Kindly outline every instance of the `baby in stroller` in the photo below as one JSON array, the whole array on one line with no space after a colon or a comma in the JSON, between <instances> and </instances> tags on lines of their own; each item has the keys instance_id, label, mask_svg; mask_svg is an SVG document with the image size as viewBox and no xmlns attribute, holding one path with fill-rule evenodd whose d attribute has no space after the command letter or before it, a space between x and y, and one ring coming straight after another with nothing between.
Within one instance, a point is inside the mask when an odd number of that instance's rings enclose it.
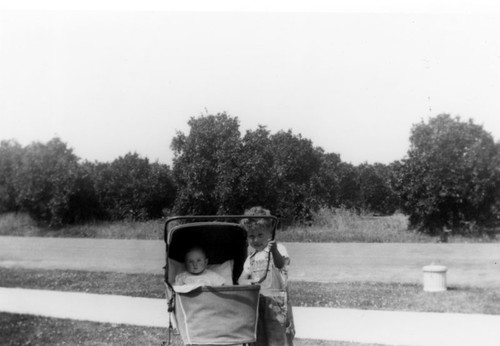
<instances>
[{"instance_id":1,"label":"baby in stroller","mask_svg":"<svg viewBox=\"0 0 500 346\"><path fill-rule=\"evenodd\" d=\"M219 286L224 285L225 279L217 273L207 268L208 264L208 259L204 250L200 247L196 246L187 251L185 258L185 268L186 270L178 274L175 278L175 285L190 285L213 286Z\"/></svg>"}]
</instances>

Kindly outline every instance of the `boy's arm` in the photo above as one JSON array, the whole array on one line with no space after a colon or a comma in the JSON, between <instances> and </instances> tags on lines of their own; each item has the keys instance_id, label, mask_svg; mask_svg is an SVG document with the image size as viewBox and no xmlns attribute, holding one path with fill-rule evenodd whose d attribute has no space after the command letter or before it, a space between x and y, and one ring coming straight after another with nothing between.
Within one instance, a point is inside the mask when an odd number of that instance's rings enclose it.
<instances>
[{"instance_id":1,"label":"boy's arm","mask_svg":"<svg viewBox=\"0 0 500 346\"><path fill-rule=\"evenodd\" d=\"M287 264L287 257L283 256L278 250L276 241L272 239L269 243L270 250L273 256L273 258L274 264L276 268L281 269Z\"/></svg>"}]
</instances>

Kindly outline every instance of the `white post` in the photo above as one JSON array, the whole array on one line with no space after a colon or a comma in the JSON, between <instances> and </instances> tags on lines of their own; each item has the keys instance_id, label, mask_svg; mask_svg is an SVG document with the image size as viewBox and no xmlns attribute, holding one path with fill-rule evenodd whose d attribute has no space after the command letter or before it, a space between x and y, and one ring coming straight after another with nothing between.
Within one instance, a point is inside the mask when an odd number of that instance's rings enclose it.
<instances>
[{"instance_id":1,"label":"white post","mask_svg":"<svg viewBox=\"0 0 500 346\"><path fill-rule=\"evenodd\" d=\"M423 287L424 291L429 292L441 292L447 290L446 281L446 277L447 267L442 265L437 265L431 264L423 267Z\"/></svg>"}]
</instances>

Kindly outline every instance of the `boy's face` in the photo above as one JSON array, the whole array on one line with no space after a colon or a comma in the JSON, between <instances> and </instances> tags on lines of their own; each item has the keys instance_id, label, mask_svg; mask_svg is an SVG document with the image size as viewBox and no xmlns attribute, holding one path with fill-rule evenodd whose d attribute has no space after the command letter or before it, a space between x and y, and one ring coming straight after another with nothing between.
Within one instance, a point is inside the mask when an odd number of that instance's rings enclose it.
<instances>
[{"instance_id":1,"label":"boy's face","mask_svg":"<svg viewBox=\"0 0 500 346\"><path fill-rule=\"evenodd\" d=\"M192 274L201 274L205 269L208 263L208 260L202 251L198 250L191 250L193 251L189 251L186 255L186 263L185 263L187 271Z\"/></svg>"},{"instance_id":2,"label":"boy's face","mask_svg":"<svg viewBox=\"0 0 500 346\"><path fill-rule=\"evenodd\" d=\"M268 243L271 239L271 230L267 228L263 227L259 227L257 228L249 229L247 232L248 239L249 245L253 248L258 251L261 251L265 249Z\"/></svg>"}]
</instances>

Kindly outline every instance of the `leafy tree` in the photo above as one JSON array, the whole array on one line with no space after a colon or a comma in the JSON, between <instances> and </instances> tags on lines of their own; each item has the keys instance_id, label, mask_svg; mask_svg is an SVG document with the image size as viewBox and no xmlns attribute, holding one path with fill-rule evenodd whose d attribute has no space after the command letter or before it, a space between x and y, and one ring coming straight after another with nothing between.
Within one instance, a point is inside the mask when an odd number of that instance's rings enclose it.
<instances>
[{"instance_id":1,"label":"leafy tree","mask_svg":"<svg viewBox=\"0 0 500 346\"><path fill-rule=\"evenodd\" d=\"M330 208L335 208L340 206L340 168L341 162L340 155L333 153L327 153L320 155L321 162L319 170L317 174L313 179L314 192L313 193L316 197L321 205Z\"/></svg>"},{"instance_id":2,"label":"leafy tree","mask_svg":"<svg viewBox=\"0 0 500 346\"><path fill-rule=\"evenodd\" d=\"M254 205L264 205L283 217L290 219L306 215L311 207L318 204L312 192L312 177L317 174L321 163L322 150L313 147L311 141L294 134L290 131L271 134L266 128L261 126L255 131L247 131L244 137L240 138L238 119L229 117L225 112L218 114L189 119L190 131L188 135L179 132L171 144L175 154L173 170L174 178L178 191L175 207L176 213L191 214L241 213L245 208Z\"/></svg>"},{"instance_id":3,"label":"leafy tree","mask_svg":"<svg viewBox=\"0 0 500 346\"><path fill-rule=\"evenodd\" d=\"M225 113L219 113L215 115L202 116L198 118L191 118L188 123L190 127L189 135L179 132L174 138L171 145L175 156L173 162L173 176L178 192L175 207L176 212L182 214L206 214L229 213L238 207L238 201L234 192L238 189L241 144L238 119L230 117Z\"/></svg>"},{"instance_id":4,"label":"leafy tree","mask_svg":"<svg viewBox=\"0 0 500 346\"><path fill-rule=\"evenodd\" d=\"M0 212L13 211L17 210L18 206L16 202L16 197L17 193L14 184L14 179L20 165L23 154L23 149L18 142L11 140L5 140L0 142Z\"/></svg>"},{"instance_id":5,"label":"leafy tree","mask_svg":"<svg viewBox=\"0 0 500 346\"><path fill-rule=\"evenodd\" d=\"M370 164L365 163L358 166L357 168L359 176L362 209L382 214L390 214L394 213L398 206L397 195L392 189L391 182L391 171L389 166L380 163Z\"/></svg>"},{"instance_id":6,"label":"leafy tree","mask_svg":"<svg viewBox=\"0 0 500 346\"><path fill-rule=\"evenodd\" d=\"M175 190L169 166L156 163L150 164L148 159L144 159L135 154L128 154L110 163L79 163L79 159L68 146L57 137L45 144L36 142L22 148L16 141L1 141L0 146L0 212L20 209L26 211L35 219L53 226L98 219L121 219L125 218L140 219L161 217L164 208L170 208L175 200Z\"/></svg>"},{"instance_id":7,"label":"leafy tree","mask_svg":"<svg viewBox=\"0 0 500 346\"><path fill-rule=\"evenodd\" d=\"M240 212L253 206L262 205L273 209L277 206L278 197L276 179L273 179L274 175L274 155L270 137L271 137L270 131L263 126L259 126L256 130L248 130L242 140L242 148L240 158L240 176L238 190L239 197L238 198L241 202L240 210L235 211Z\"/></svg>"},{"instance_id":8,"label":"leafy tree","mask_svg":"<svg viewBox=\"0 0 500 346\"><path fill-rule=\"evenodd\" d=\"M94 163L86 163L88 169L92 178L93 186L98 203L99 209L102 213L99 213L99 218L106 219L120 218L120 212L116 212L117 207L116 206L116 199L119 193L114 190L121 188L119 184L115 183L116 179L113 178L113 171L111 167L111 163L96 162Z\"/></svg>"},{"instance_id":9,"label":"leafy tree","mask_svg":"<svg viewBox=\"0 0 500 346\"><path fill-rule=\"evenodd\" d=\"M273 156L273 170L270 178L274 180L276 188L277 204L274 209L282 218L284 222L303 221L310 218L311 211L319 206L319 202L313 194L313 178L318 174L321 164L322 149L314 147L311 141L303 138L300 134L295 136L290 130L286 132L281 131L271 136L271 148Z\"/></svg>"},{"instance_id":10,"label":"leafy tree","mask_svg":"<svg viewBox=\"0 0 500 346\"><path fill-rule=\"evenodd\" d=\"M46 144L36 142L29 145L24 150L13 181L14 188L16 192L16 203L22 209L28 211L31 216L38 220L47 222L52 226L58 226L66 222L66 218L69 212L69 199L74 192L78 169L78 159L67 145L58 138L54 138Z\"/></svg>"},{"instance_id":11,"label":"leafy tree","mask_svg":"<svg viewBox=\"0 0 500 346\"><path fill-rule=\"evenodd\" d=\"M387 174L386 179L388 184L390 188L390 199L389 197L390 202L389 204L394 211L394 212L398 211L402 211L402 204L400 192L398 189L399 185L398 184L400 180L400 174L402 165L402 161L396 160L389 164L387 168Z\"/></svg>"},{"instance_id":12,"label":"leafy tree","mask_svg":"<svg viewBox=\"0 0 500 346\"><path fill-rule=\"evenodd\" d=\"M80 165L76 176L74 190L70 196L68 204L69 206L67 214L65 218L67 223L80 223L88 221L92 221L105 219L105 212L100 205L95 186L94 177L94 164L87 161Z\"/></svg>"},{"instance_id":13,"label":"leafy tree","mask_svg":"<svg viewBox=\"0 0 500 346\"><path fill-rule=\"evenodd\" d=\"M403 204L403 208L410 216L410 221L413 226L421 226L426 232L435 233L445 226L456 230L467 223L485 224L494 217L494 206L500 195L500 155L499 146L494 143L492 136L470 120L463 123L459 117L453 118L446 114L442 114L425 122L413 126L410 139L411 144L407 158L403 160L399 169L397 185Z\"/></svg>"},{"instance_id":14,"label":"leafy tree","mask_svg":"<svg viewBox=\"0 0 500 346\"><path fill-rule=\"evenodd\" d=\"M239 189L241 205L246 208L257 205L263 205L271 209L276 214L280 215L285 222L290 222L294 220L302 220L309 217L311 210L317 207L320 203L313 190L314 178L318 175L323 153L320 148L314 148L311 141L294 134L290 131L281 131L272 135L264 126L260 126L255 131L247 131L242 140Z\"/></svg>"},{"instance_id":15,"label":"leafy tree","mask_svg":"<svg viewBox=\"0 0 500 346\"><path fill-rule=\"evenodd\" d=\"M360 186L359 172L356 167L349 163L342 162L339 166L339 202L341 206L348 208L355 208L360 209L362 205L361 187Z\"/></svg>"},{"instance_id":16,"label":"leafy tree","mask_svg":"<svg viewBox=\"0 0 500 346\"><path fill-rule=\"evenodd\" d=\"M129 153L109 163L98 163L92 168L96 194L102 210L107 214L107 218L115 220L125 219L142 220L154 217L160 217L163 208L170 207L175 197L175 190L172 183L168 166L156 163L150 164L148 159L140 157L137 153Z\"/></svg>"},{"instance_id":17,"label":"leafy tree","mask_svg":"<svg viewBox=\"0 0 500 346\"><path fill-rule=\"evenodd\" d=\"M150 165L150 174L149 195L145 203L145 207L150 218L157 218L163 216L164 210L172 207L174 203L176 195L176 189L173 181L172 172L169 166L155 162Z\"/></svg>"}]
</instances>

